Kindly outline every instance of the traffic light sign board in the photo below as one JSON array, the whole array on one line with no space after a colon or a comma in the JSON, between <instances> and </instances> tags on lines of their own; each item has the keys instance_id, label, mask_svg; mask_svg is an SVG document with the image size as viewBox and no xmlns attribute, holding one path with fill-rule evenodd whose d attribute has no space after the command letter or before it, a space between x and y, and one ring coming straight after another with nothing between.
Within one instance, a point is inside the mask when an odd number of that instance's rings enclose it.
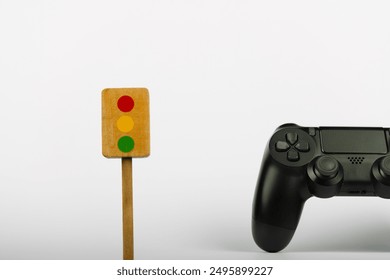
<instances>
[{"instance_id":1,"label":"traffic light sign board","mask_svg":"<svg viewBox=\"0 0 390 280\"><path fill-rule=\"evenodd\" d=\"M150 153L150 135L149 112L149 97L148 90L144 88L111 88L102 90L102 134L103 156L110 158L137 157L147 157Z\"/></svg>"}]
</instances>

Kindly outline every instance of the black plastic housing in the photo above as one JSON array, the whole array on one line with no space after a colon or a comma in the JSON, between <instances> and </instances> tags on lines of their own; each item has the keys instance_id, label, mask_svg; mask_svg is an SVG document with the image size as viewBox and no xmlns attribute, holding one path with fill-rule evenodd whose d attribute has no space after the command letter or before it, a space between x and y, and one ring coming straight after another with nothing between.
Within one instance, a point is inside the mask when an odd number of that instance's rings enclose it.
<instances>
[{"instance_id":1,"label":"black plastic housing","mask_svg":"<svg viewBox=\"0 0 390 280\"><path fill-rule=\"evenodd\" d=\"M268 252L276 252L285 248L292 238L299 222L304 203L312 196L327 198L335 196L378 196L384 198L390 198L390 155L389 151L390 137L389 128L340 127L303 127L293 124L286 124L279 127L272 136L266 147L254 196L252 220L252 233L255 241L258 246ZM322 157L331 158L330 173L326 170L322 170L325 175L321 176L321 170L315 169L316 160ZM331 173L332 177L325 177ZM337 162L336 166L333 162Z\"/></svg>"}]
</instances>

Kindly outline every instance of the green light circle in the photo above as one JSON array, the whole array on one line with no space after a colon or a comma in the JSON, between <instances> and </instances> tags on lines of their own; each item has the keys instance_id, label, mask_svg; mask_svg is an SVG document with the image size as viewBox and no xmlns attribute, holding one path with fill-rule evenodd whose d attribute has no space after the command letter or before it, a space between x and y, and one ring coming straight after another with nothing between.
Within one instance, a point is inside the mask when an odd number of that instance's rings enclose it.
<instances>
[{"instance_id":1,"label":"green light circle","mask_svg":"<svg viewBox=\"0 0 390 280\"><path fill-rule=\"evenodd\" d=\"M125 153L127 153L134 149L134 141L131 137L127 136L124 136L120 138L118 142L118 146L119 150Z\"/></svg>"}]
</instances>

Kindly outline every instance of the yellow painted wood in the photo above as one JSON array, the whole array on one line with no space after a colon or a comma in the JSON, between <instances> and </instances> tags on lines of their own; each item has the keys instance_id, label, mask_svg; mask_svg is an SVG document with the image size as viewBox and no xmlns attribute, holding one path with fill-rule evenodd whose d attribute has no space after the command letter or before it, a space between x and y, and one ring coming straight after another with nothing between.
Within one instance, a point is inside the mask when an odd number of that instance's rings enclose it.
<instances>
[{"instance_id":1,"label":"yellow painted wood","mask_svg":"<svg viewBox=\"0 0 390 280\"><path fill-rule=\"evenodd\" d=\"M123 260L134 260L134 243L133 220L133 202L132 179L132 158L122 158L122 199L123 221Z\"/></svg>"},{"instance_id":2,"label":"yellow painted wood","mask_svg":"<svg viewBox=\"0 0 390 280\"><path fill-rule=\"evenodd\" d=\"M149 105L149 94L147 88L107 88L102 91L102 149L104 157L112 158L135 157L147 157L150 153L150 128ZM118 108L117 103L119 98L125 95L130 96L134 101L134 108L129 112L123 112ZM122 152L118 147L118 140L124 136L130 136L134 141L134 149L129 152Z\"/></svg>"}]
</instances>

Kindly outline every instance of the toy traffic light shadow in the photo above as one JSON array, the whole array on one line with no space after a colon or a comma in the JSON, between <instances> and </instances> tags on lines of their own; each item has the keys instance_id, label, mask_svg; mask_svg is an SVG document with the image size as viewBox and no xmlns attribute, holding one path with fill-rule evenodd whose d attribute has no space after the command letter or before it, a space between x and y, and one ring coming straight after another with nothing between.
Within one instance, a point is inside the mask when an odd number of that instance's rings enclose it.
<instances>
[{"instance_id":1,"label":"toy traffic light shadow","mask_svg":"<svg viewBox=\"0 0 390 280\"><path fill-rule=\"evenodd\" d=\"M134 259L133 213L132 190L132 157L147 157L150 153L149 97L148 90L144 88L111 88L102 90L102 147L103 155L108 158L122 158L122 197L123 219L123 260Z\"/></svg>"}]
</instances>

